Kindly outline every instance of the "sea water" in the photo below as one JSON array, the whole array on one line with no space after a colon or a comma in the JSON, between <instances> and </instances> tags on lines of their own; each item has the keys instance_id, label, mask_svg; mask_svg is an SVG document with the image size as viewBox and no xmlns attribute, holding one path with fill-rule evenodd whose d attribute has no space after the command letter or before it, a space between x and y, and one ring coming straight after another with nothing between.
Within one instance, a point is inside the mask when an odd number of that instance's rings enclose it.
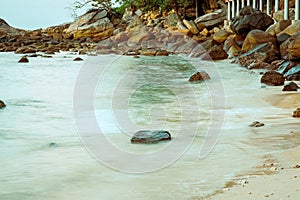
<instances>
[{"instance_id":1,"label":"sea water","mask_svg":"<svg viewBox=\"0 0 300 200\"><path fill-rule=\"evenodd\" d=\"M264 152L243 142L251 133L248 124L266 114L271 108L262 98L265 94L259 90L261 86L257 75L227 61L215 62L206 62L195 59L188 59L180 56L136 58L116 55L82 56L84 62L74 62L75 55L68 53L59 53L50 58L41 57L29 58L30 63L17 63L20 56L12 53L0 53L0 97L8 106L0 111L0 199L115 199L198 199L222 188L224 184L238 173L257 164L259 156ZM134 132L146 129L152 130L161 129L169 131L173 137L172 141L148 145L130 144L130 138ZM210 74L211 80L199 83L188 83L189 76L200 70L205 70ZM86 82L86 91L81 91L80 77ZM92 126L97 126L99 131L91 130ZM89 143L90 134L94 143ZM95 117L97 124L92 123ZM91 107L94 110L84 110Z\"/></svg>"}]
</instances>

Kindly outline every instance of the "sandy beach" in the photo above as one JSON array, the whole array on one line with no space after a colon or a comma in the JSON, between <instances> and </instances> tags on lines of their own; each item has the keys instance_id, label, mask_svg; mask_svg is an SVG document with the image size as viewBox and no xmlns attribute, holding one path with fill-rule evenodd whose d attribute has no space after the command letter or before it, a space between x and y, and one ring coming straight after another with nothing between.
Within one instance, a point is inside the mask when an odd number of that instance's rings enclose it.
<instances>
[{"instance_id":1,"label":"sandy beach","mask_svg":"<svg viewBox=\"0 0 300 200\"><path fill-rule=\"evenodd\" d=\"M279 115L276 117L269 117L265 119L268 123L272 123L275 125L258 130L256 134L245 143L251 144L260 148L264 148L268 152L261 156L262 157L261 164L245 172L238 175L231 181L226 184L222 190L217 191L212 195L204 199L215 200L227 200L242 199L246 200L261 199L283 200L287 199L296 200L300 197L300 143L300 136L298 119L292 118L292 110L299 106L299 94L295 93L278 93L270 96L267 100L273 106L287 111L286 114ZM272 132L277 130L286 131L280 135L269 137L264 134L264 136L258 136L263 132ZM279 125L278 121L282 121Z\"/></svg>"}]
</instances>

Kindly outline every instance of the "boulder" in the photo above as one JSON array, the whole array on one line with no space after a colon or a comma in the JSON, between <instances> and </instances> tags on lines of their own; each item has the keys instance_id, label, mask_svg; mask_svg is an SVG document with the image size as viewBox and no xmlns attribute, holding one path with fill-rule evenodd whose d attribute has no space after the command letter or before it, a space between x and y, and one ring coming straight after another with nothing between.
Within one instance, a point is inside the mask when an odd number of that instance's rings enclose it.
<instances>
[{"instance_id":1,"label":"boulder","mask_svg":"<svg viewBox=\"0 0 300 200\"><path fill-rule=\"evenodd\" d=\"M206 72L202 70L200 71L199 71L195 73L189 78L189 82L196 82L203 81L211 79L207 72Z\"/></svg>"},{"instance_id":2,"label":"boulder","mask_svg":"<svg viewBox=\"0 0 300 200\"><path fill-rule=\"evenodd\" d=\"M195 25L194 21L189 21L184 19L183 22L186 27L195 35L199 33L199 31L196 24Z\"/></svg>"},{"instance_id":3,"label":"boulder","mask_svg":"<svg viewBox=\"0 0 300 200\"><path fill-rule=\"evenodd\" d=\"M131 139L131 143L142 143L146 144L157 143L161 141L170 140L171 140L171 135L168 131L160 130L155 130L153 131L149 130L145 130L143 131L139 131L133 135L133 136Z\"/></svg>"},{"instance_id":4,"label":"boulder","mask_svg":"<svg viewBox=\"0 0 300 200\"><path fill-rule=\"evenodd\" d=\"M214 60L218 60L227 59L228 57L228 55L224 50L222 45L214 45L213 47L209 49L208 53L204 55L205 56L201 58L204 60L210 60L210 59Z\"/></svg>"},{"instance_id":5,"label":"boulder","mask_svg":"<svg viewBox=\"0 0 300 200\"><path fill-rule=\"evenodd\" d=\"M300 21L296 21L292 24L291 24L288 26L277 35L286 34L290 36L294 35L299 32L300 32Z\"/></svg>"},{"instance_id":6,"label":"boulder","mask_svg":"<svg viewBox=\"0 0 300 200\"><path fill-rule=\"evenodd\" d=\"M176 27L178 22L179 22L179 20L177 14L170 14L172 15L168 15L165 20L164 25L166 28L172 27Z\"/></svg>"},{"instance_id":7,"label":"boulder","mask_svg":"<svg viewBox=\"0 0 300 200\"><path fill-rule=\"evenodd\" d=\"M267 43L271 43L272 44L271 47L273 47L272 51L277 51L277 42L276 37L266 32L259 30L253 30L249 32L249 33L245 39L245 40L242 47L242 52L244 53L255 48L256 47L261 44ZM268 51L270 50L269 48Z\"/></svg>"},{"instance_id":8,"label":"boulder","mask_svg":"<svg viewBox=\"0 0 300 200\"><path fill-rule=\"evenodd\" d=\"M263 75L261 79L261 83L263 83L267 85L275 86L279 86L284 85L284 83L285 79L283 75L275 71L269 71L267 72Z\"/></svg>"},{"instance_id":9,"label":"boulder","mask_svg":"<svg viewBox=\"0 0 300 200\"><path fill-rule=\"evenodd\" d=\"M99 38L101 36L102 38L106 38L112 35L113 31L113 25L110 21L110 20L107 16L107 12L108 11L95 9L88 12L81 16L67 28L64 32L67 34L72 34L74 35L74 39L78 39L88 37L94 38L93 37ZM102 34L100 33L103 32Z\"/></svg>"},{"instance_id":10,"label":"boulder","mask_svg":"<svg viewBox=\"0 0 300 200\"><path fill-rule=\"evenodd\" d=\"M266 31L267 32L270 34L275 36L276 35L277 35L283 31L289 26L291 25L291 20L283 20L278 22L277 22L269 27Z\"/></svg>"},{"instance_id":11,"label":"boulder","mask_svg":"<svg viewBox=\"0 0 300 200\"><path fill-rule=\"evenodd\" d=\"M296 91L300 88L299 87L295 82L290 82L289 84L285 85L283 89L281 90L284 91Z\"/></svg>"},{"instance_id":12,"label":"boulder","mask_svg":"<svg viewBox=\"0 0 300 200\"><path fill-rule=\"evenodd\" d=\"M28 56L24 56L17 62L22 63L28 63L29 61L27 57Z\"/></svg>"},{"instance_id":13,"label":"boulder","mask_svg":"<svg viewBox=\"0 0 300 200\"><path fill-rule=\"evenodd\" d=\"M293 113L293 117L298 118L300 118L300 108L297 108Z\"/></svg>"},{"instance_id":14,"label":"boulder","mask_svg":"<svg viewBox=\"0 0 300 200\"><path fill-rule=\"evenodd\" d=\"M265 62L254 62L248 65L248 69L262 69L275 70L279 67L276 66Z\"/></svg>"},{"instance_id":15,"label":"boulder","mask_svg":"<svg viewBox=\"0 0 300 200\"><path fill-rule=\"evenodd\" d=\"M220 30L216 32L215 33L213 36L213 40L217 42L218 43L222 43L226 41L231 34L231 33L221 29L222 30Z\"/></svg>"},{"instance_id":16,"label":"boulder","mask_svg":"<svg viewBox=\"0 0 300 200\"><path fill-rule=\"evenodd\" d=\"M289 60L300 60L300 32L298 32L291 37L280 45L280 51L282 58Z\"/></svg>"},{"instance_id":17,"label":"boulder","mask_svg":"<svg viewBox=\"0 0 300 200\"><path fill-rule=\"evenodd\" d=\"M226 11L222 9L219 9L215 11L205 15L201 16L194 21L197 25L198 26L203 27L203 26L207 28L216 27L214 26L222 25L227 18L227 16Z\"/></svg>"},{"instance_id":18,"label":"boulder","mask_svg":"<svg viewBox=\"0 0 300 200\"><path fill-rule=\"evenodd\" d=\"M300 66L298 66L300 65L296 66L288 70L284 75L288 81L299 81L300 79Z\"/></svg>"},{"instance_id":19,"label":"boulder","mask_svg":"<svg viewBox=\"0 0 300 200\"><path fill-rule=\"evenodd\" d=\"M36 53L36 50L29 46L23 46L25 47L20 47L14 52L17 54L23 54Z\"/></svg>"},{"instance_id":20,"label":"boulder","mask_svg":"<svg viewBox=\"0 0 300 200\"><path fill-rule=\"evenodd\" d=\"M241 66L248 67L251 63L255 63L264 62L269 63L273 61L278 59L278 52L273 50L274 48L272 43L265 43L257 46L253 49L243 54L238 58L238 62L239 62Z\"/></svg>"},{"instance_id":21,"label":"boulder","mask_svg":"<svg viewBox=\"0 0 300 200\"><path fill-rule=\"evenodd\" d=\"M6 105L1 99L0 102L0 109L4 109L2 108L6 107Z\"/></svg>"},{"instance_id":22,"label":"boulder","mask_svg":"<svg viewBox=\"0 0 300 200\"><path fill-rule=\"evenodd\" d=\"M246 7L242 8L239 14L240 15L235 18L234 18L230 27L235 33L244 37L246 37L248 33L252 30L256 29L264 31L271 25L275 22L273 20L271 17L264 13L259 10L255 9L251 6L244 6Z\"/></svg>"},{"instance_id":23,"label":"boulder","mask_svg":"<svg viewBox=\"0 0 300 200\"><path fill-rule=\"evenodd\" d=\"M224 48L223 48L226 53L228 54L228 58L232 58L236 56L238 56L241 51L241 49L238 45L235 40L236 35L230 35L226 40L224 43Z\"/></svg>"}]
</instances>

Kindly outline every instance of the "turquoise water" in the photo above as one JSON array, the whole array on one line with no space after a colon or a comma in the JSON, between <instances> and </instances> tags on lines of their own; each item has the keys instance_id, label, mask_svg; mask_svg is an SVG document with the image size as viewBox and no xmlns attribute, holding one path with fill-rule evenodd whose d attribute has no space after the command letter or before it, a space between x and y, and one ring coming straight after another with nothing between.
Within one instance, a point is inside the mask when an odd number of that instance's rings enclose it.
<instances>
[{"instance_id":1,"label":"turquoise water","mask_svg":"<svg viewBox=\"0 0 300 200\"><path fill-rule=\"evenodd\" d=\"M143 57L137 60L131 57L105 56L83 56L84 62L71 61L78 56L66 53L57 54L52 58L30 58L30 63L16 63L21 56L10 53L0 53L0 60L0 97L8 106L0 112L1 125L0 130L0 199L194 199L206 195L221 187L237 173L257 163L258 154L256 149L241 142L249 133L248 124L265 114L267 107L263 100L255 100L251 99L260 86L257 76L225 61L216 63L187 60L177 56L163 57ZM139 154L140 163L151 163L146 165L135 165L134 157L119 157L99 144L97 153L84 141L85 134L80 131L73 105L74 99L75 86L82 71L88 66L105 70L97 80L97 87L93 94L94 113L104 136L115 148L133 155ZM165 129L171 132L174 138L172 142L153 145L131 145L130 136L138 129ZM207 138L215 140L217 135L218 142L211 153L203 159L198 158L209 129L216 130L218 125L222 128L221 133ZM206 70L213 78L206 83L193 84L187 81L190 75L198 69ZM89 130L90 115L80 112L78 116L87 122L83 130ZM167 152L164 157L153 157L149 162L143 155L149 155L154 152ZM105 160L99 160L100 153L108 155ZM140 173L144 170L152 173ZM136 169L140 174L133 174ZM152 163L156 168L151 168Z\"/></svg>"}]
</instances>

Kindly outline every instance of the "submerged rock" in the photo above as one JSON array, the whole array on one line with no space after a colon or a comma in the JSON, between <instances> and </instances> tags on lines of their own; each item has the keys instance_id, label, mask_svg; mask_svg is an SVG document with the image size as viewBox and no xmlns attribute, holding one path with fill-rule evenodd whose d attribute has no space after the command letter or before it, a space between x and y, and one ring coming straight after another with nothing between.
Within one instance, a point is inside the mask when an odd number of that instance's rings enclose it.
<instances>
[{"instance_id":1,"label":"submerged rock","mask_svg":"<svg viewBox=\"0 0 300 200\"><path fill-rule=\"evenodd\" d=\"M136 133L134 135L131 139L131 143L142 143L146 144L153 143L157 143L161 141L167 140L171 140L171 135L168 131L160 130L153 130L155 131L147 130L142 130L144 131L139 131Z\"/></svg>"},{"instance_id":2,"label":"submerged rock","mask_svg":"<svg viewBox=\"0 0 300 200\"><path fill-rule=\"evenodd\" d=\"M79 57L78 57L73 60L74 61L83 61L83 59Z\"/></svg>"},{"instance_id":3,"label":"submerged rock","mask_svg":"<svg viewBox=\"0 0 300 200\"><path fill-rule=\"evenodd\" d=\"M0 102L0 109L4 108L5 106L6 108L6 105L1 99Z\"/></svg>"},{"instance_id":4,"label":"submerged rock","mask_svg":"<svg viewBox=\"0 0 300 200\"><path fill-rule=\"evenodd\" d=\"M285 79L283 75L275 71L269 71L267 72L263 75L261 79L261 83L263 83L267 85L276 86L280 86L284 84Z\"/></svg>"},{"instance_id":5,"label":"submerged rock","mask_svg":"<svg viewBox=\"0 0 300 200\"><path fill-rule=\"evenodd\" d=\"M298 118L300 118L300 108L297 108L293 113L293 117Z\"/></svg>"},{"instance_id":6,"label":"submerged rock","mask_svg":"<svg viewBox=\"0 0 300 200\"><path fill-rule=\"evenodd\" d=\"M29 61L27 57L28 56L24 56L17 62L22 63L28 63Z\"/></svg>"},{"instance_id":7,"label":"submerged rock","mask_svg":"<svg viewBox=\"0 0 300 200\"><path fill-rule=\"evenodd\" d=\"M189 82L203 81L211 79L207 72L203 71L200 71L195 73L189 78Z\"/></svg>"},{"instance_id":8,"label":"submerged rock","mask_svg":"<svg viewBox=\"0 0 300 200\"><path fill-rule=\"evenodd\" d=\"M300 88L299 87L295 82L290 82L289 84L285 85L282 91L296 91Z\"/></svg>"},{"instance_id":9,"label":"submerged rock","mask_svg":"<svg viewBox=\"0 0 300 200\"><path fill-rule=\"evenodd\" d=\"M249 126L252 127L260 127L265 126L265 124L257 121L252 122Z\"/></svg>"}]
</instances>

